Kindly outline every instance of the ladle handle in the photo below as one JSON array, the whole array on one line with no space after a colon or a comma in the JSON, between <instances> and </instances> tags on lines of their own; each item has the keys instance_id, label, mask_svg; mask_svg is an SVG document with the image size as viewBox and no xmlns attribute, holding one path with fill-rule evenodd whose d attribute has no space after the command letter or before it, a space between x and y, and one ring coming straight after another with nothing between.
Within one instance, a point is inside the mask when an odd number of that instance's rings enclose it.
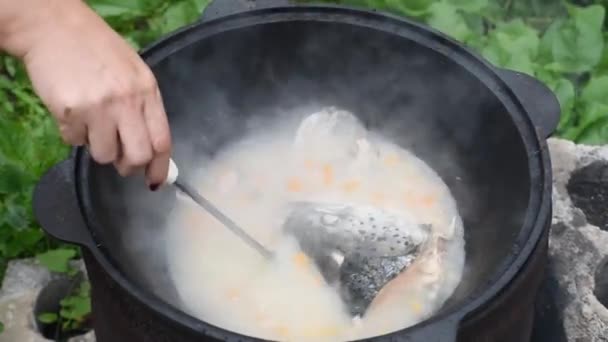
<instances>
[{"instance_id":1,"label":"ladle handle","mask_svg":"<svg viewBox=\"0 0 608 342\"><path fill-rule=\"evenodd\" d=\"M248 234L232 220L224 214L214 205L191 186L185 182L178 180L179 170L173 159L170 159L169 169L166 182L164 183L174 186L189 197L231 231L266 258L272 257L272 253Z\"/></svg>"}]
</instances>

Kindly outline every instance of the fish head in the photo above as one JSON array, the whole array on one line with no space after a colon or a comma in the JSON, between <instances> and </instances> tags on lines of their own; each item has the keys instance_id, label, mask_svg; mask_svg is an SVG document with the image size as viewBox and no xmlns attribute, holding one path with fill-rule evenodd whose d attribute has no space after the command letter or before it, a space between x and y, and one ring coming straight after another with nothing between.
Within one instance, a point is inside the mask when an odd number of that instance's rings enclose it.
<instances>
[{"instance_id":1,"label":"fish head","mask_svg":"<svg viewBox=\"0 0 608 342\"><path fill-rule=\"evenodd\" d=\"M416 259L426 242L430 240L432 226L428 224L418 224L409 217L392 213L371 206L347 204L300 202L291 203L291 211L283 226L284 231L296 239L304 253L313 259L327 283L338 285L343 301L353 316L363 315L375 297L384 286L411 265Z\"/></svg>"},{"instance_id":2,"label":"fish head","mask_svg":"<svg viewBox=\"0 0 608 342\"><path fill-rule=\"evenodd\" d=\"M337 250L344 255L359 254L363 256L375 257L401 256L410 254L426 242L429 237L431 228L429 224L419 224L409 217L392 213L372 206L365 205L310 202L293 202L290 206L290 212L282 227L285 232L294 236L299 243L301 248L319 252L324 252Z\"/></svg>"}]
</instances>

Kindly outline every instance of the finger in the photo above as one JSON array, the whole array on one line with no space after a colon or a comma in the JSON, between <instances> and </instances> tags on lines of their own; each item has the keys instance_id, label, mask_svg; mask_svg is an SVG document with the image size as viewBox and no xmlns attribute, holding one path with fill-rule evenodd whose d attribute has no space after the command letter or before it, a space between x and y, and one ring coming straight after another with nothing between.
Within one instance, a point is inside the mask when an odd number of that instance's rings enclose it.
<instances>
[{"instance_id":1,"label":"finger","mask_svg":"<svg viewBox=\"0 0 608 342\"><path fill-rule=\"evenodd\" d=\"M124 177L129 175L129 170L125 168L125 166L119 162L124 159L123 158L122 146L122 142L120 138L120 134L118 134L118 139L117 146L118 144L117 153L117 157L113 164L115 168L120 175Z\"/></svg>"},{"instance_id":2,"label":"finger","mask_svg":"<svg viewBox=\"0 0 608 342\"><path fill-rule=\"evenodd\" d=\"M71 124L60 124L59 127L60 134L64 142L71 145L76 146L81 146L87 144L87 126L83 123L73 123Z\"/></svg>"},{"instance_id":3,"label":"finger","mask_svg":"<svg viewBox=\"0 0 608 342\"><path fill-rule=\"evenodd\" d=\"M153 158L146 170L146 176L148 184L151 188L156 188L166 180L169 166L169 161L171 153L171 136L168 122L163 103L161 98L160 91L156 88L155 92L148 96L145 105L144 115L147 129L150 137L153 150Z\"/></svg>"},{"instance_id":4,"label":"finger","mask_svg":"<svg viewBox=\"0 0 608 342\"><path fill-rule=\"evenodd\" d=\"M101 164L108 164L113 162L116 160L118 152L118 134L115 122L108 117L104 117L104 115L94 114L91 122L87 125L88 129L87 135L89 148L91 155L95 161Z\"/></svg>"},{"instance_id":5,"label":"finger","mask_svg":"<svg viewBox=\"0 0 608 342\"><path fill-rule=\"evenodd\" d=\"M85 145L87 142L87 127L84 121L81 119L84 117L71 108L65 108L61 115L56 115L54 111L54 116L60 132L60 134L64 142L71 145L78 146Z\"/></svg>"},{"instance_id":6,"label":"finger","mask_svg":"<svg viewBox=\"0 0 608 342\"><path fill-rule=\"evenodd\" d=\"M129 112L123 112L120 116L118 129L120 145L121 155L117 162L117 168L120 174L124 176L133 174L136 171L143 168L150 163L153 156L153 151L144 118L143 110L144 110L143 100L137 107L125 107L119 110Z\"/></svg>"}]
</instances>

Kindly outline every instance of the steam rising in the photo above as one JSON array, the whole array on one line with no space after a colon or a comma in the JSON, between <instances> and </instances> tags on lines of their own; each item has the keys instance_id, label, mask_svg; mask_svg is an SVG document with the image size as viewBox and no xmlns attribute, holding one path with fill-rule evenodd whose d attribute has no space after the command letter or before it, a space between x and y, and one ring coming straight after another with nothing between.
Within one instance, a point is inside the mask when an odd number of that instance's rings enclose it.
<instances>
[{"instance_id":1,"label":"steam rising","mask_svg":"<svg viewBox=\"0 0 608 342\"><path fill-rule=\"evenodd\" d=\"M327 106L337 106L356 114L373 132L411 151L430 165L450 188L456 199L462 217L466 218L476 217L481 221L491 221L493 213L485 211L487 217L478 217L485 209L482 172L467 166L488 156L472 155L480 138L496 144L504 136L487 137L486 132L492 124L483 116L502 110L488 90L460 66L447 60L445 56L403 38L366 28L321 22L280 23L225 32L181 50L154 68L171 122L175 159L183 177L191 181L204 177L218 152L244 135L264 136L264 132L290 134L305 116ZM130 269L141 285L173 305L183 308L166 270L166 243L163 222L181 201L174 201L174 189L168 188L155 195L142 195L142 181L128 182L125 194L129 205L126 215L129 219L122 231L121 240L131 248L119 257L133 260ZM491 271L482 269L474 271L466 268L464 279L457 297L471 290L472 281ZM269 174L277 165L268 165ZM518 223L519 217L510 219ZM230 215L229 207L223 209Z\"/></svg>"}]
</instances>

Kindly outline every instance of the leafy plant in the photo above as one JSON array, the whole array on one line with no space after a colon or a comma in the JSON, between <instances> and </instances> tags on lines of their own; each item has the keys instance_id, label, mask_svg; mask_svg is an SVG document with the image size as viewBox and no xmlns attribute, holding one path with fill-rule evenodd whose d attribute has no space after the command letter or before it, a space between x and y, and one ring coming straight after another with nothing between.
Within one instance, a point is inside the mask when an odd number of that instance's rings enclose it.
<instances>
[{"instance_id":1,"label":"leafy plant","mask_svg":"<svg viewBox=\"0 0 608 342\"><path fill-rule=\"evenodd\" d=\"M56 127L35 95L22 66L10 57L0 56L0 255L0 278L2 277L8 260L15 258L27 257L60 245L45 237L34 220L31 205L31 194L36 181L44 171L66 155L67 149L61 142Z\"/></svg>"},{"instance_id":2,"label":"leafy plant","mask_svg":"<svg viewBox=\"0 0 608 342\"><path fill-rule=\"evenodd\" d=\"M38 315L38 320L42 323L49 325L55 325L55 340L60 340L74 332L83 331L91 313L90 292L90 284L86 281L81 280L82 274L76 269L70 265L70 261L78 255L75 249L61 248L47 251L37 255L37 260L43 265L47 267L50 271L68 276L74 286L77 286L76 291L73 287L68 291L68 295L60 301L60 308L58 312L44 312Z\"/></svg>"},{"instance_id":3,"label":"leafy plant","mask_svg":"<svg viewBox=\"0 0 608 342\"><path fill-rule=\"evenodd\" d=\"M606 1L506 0L491 1L487 0L326 0L320 1L384 10L423 22L474 49L495 65L536 76L555 92L562 107L562 115L557 132L558 136L580 143L591 144L608 144L608 107L603 94L607 93L608 53L605 11Z\"/></svg>"},{"instance_id":4,"label":"leafy plant","mask_svg":"<svg viewBox=\"0 0 608 342\"><path fill-rule=\"evenodd\" d=\"M87 281L81 281L75 291L70 291L69 295L60 301L60 308L58 312L46 312L38 315L38 320L42 323L49 325L55 325L55 340L62 340L70 336L71 333L85 331L91 312L90 289L90 283Z\"/></svg>"},{"instance_id":5,"label":"leafy plant","mask_svg":"<svg viewBox=\"0 0 608 342\"><path fill-rule=\"evenodd\" d=\"M78 253L73 249L61 248L63 249L54 249L37 255L37 260L43 265L47 267L50 271L60 273L64 273L70 275L76 275L77 270L71 267L69 263Z\"/></svg>"},{"instance_id":6,"label":"leafy plant","mask_svg":"<svg viewBox=\"0 0 608 342\"><path fill-rule=\"evenodd\" d=\"M139 49L161 36L196 21L204 9L212 0L178 0L174 1L164 0L88 0L87 3L130 43L135 49Z\"/></svg>"},{"instance_id":7,"label":"leafy plant","mask_svg":"<svg viewBox=\"0 0 608 342\"><path fill-rule=\"evenodd\" d=\"M32 211L31 195L36 182L47 169L67 156L68 148L62 143L55 124L47 110L35 94L22 64L11 56L0 55L0 280L3 276L7 262L12 259L36 256L39 262L52 271L74 277L78 272L69 266L69 261L78 256L79 252L75 247L61 244L45 236L35 221ZM89 0L89 4L137 50L164 34L195 21L210 0ZM45 313L38 318L43 322L59 324L62 332L79 329L90 312L89 288L88 283L82 283L77 292L63 299L59 313Z\"/></svg>"},{"instance_id":8,"label":"leafy plant","mask_svg":"<svg viewBox=\"0 0 608 342\"><path fill-rule=\"evenodd\" d=\"M68 247L45 236L35 221L32 211L31 195L36 182L47 169L67 156L68 148L61 141L56 125L46 109L34 92L25 70L20 62L10 56L0 55L0 280L3 276L7 263L10 259L29 257L57 248L66 248L78 251L73 247ZM195 21L210 0L184 0L180 1L160 0L91 0L87 2L100 14L137 49L148 44L162 35ZM56 257L52 253L47 257Z\"/></svg>"}]
</instances>

